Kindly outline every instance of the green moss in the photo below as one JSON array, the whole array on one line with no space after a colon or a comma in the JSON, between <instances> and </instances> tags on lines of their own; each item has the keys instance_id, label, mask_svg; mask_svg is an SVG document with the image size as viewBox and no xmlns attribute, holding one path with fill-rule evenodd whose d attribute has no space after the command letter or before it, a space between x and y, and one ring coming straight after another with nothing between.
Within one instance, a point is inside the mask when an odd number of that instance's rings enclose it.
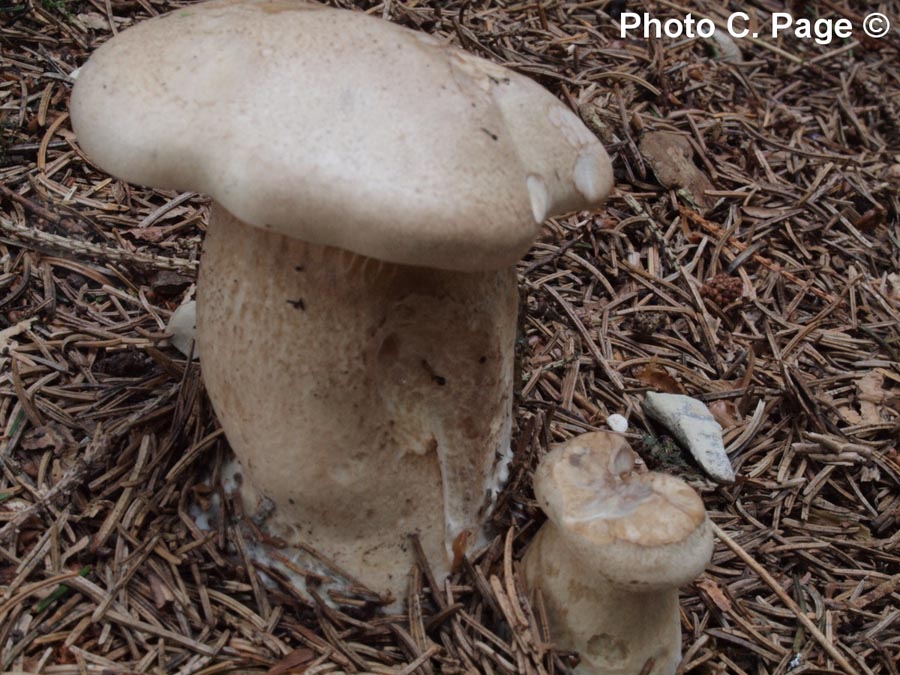
<instances>
[{"instance_id":1,"label":"green moss","mask_svg":"<svg viewBox=\"0 0 900 675\"><path fill-rule=\"evenodd\" d=\"M65 17L67 21L71 21L72 15L69 10L68 6L71 2L71 0L40 0L41 5L46 11L55 12Z\"/></svg>"}]
</instances>

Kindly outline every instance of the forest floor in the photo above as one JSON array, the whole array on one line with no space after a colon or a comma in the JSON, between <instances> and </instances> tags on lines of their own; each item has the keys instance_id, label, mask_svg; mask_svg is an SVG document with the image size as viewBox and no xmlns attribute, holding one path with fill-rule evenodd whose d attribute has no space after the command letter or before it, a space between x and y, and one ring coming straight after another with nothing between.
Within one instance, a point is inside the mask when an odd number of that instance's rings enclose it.
<instances>
[{"instance_id":1,"label":"forest floor","mask_svg":"<svg viewBox=\"0 0 900 675\"><path fill-rule=\"evenodd\" d=\"M209 204L200 196L147 189L109 178L81 155L67 115L72 72L114 31L186 4L167 0L4 0L0 12L0 672L306 673L565 672L573 659L551 649L540 603L524 586L518 559L543 519L531 493L531 473L551 444L604 426L613 412L629 417L629 438L648 466L683 476L699 490L720 533L709 570L682 591L683 673L855 673L897 675L900 658L900 40L896 30L881 41L859 31L864 11L848 0L738 3L765 23L773 11L853 21L854 37L823 44L789 35L732 40L619 38L613 19L625 1L410 0L342 3L440 37L538 80L577 111L604 142L614 161L617 187L603 210L551 220L518 270L523 301L520 390L513 471L494 518L499 536L486 554L467 563L443 590L430 588L425 567L414 567L410 608L403 616L382 613L365 595L339 610L308 602L285 585L260 584L258 570L235 553L247 532L226 518L213 533L198 530L186 506L220 488L204 483L207 468L226 445L202 387L198 369L168 345L163 333L170 312L192 296ZM707 403L721 423L737 479L733 485L714 485L641 411L647 390L684 392ZM725 2L660 0L627 7L664 19L692 13L725 22ZM900 26L900 4L893 0L878 6Z\"/></svg>"}]
</instances>

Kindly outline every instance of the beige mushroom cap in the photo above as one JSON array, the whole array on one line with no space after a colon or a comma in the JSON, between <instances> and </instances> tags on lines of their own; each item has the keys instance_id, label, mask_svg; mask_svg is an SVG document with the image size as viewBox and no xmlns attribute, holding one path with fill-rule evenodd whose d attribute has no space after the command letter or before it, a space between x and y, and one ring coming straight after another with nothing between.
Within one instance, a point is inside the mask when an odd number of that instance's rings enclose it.
<instances>
[{"instance_id":1,"label":"beige mushroom cap","mask_svg":"<svg viewBox=\"0 0 900 675\"><path fill-rule=\"evenodd\" d=\"M535 493L543 509L558 528L567 544L582 562L614 583L636 591L679 586L690 581L702 572L712 553L712 535L702 498L681 479L659 473L639 473L635 471L635 455L622 435L610 432L599 432L579 436L556 448L544 459L535 475Z\"/></svg>"},{"instance_id":2,"label":"beige mushroom cap","mask_svg":"<svg viewBox=\"0 0 900 675\"><path fill-rule=\"evenodd\" d=\"M242 221L316 244L333 246L390 262L466 271L510 266L527 250L545 217L599 205L612 187L611 166L603 146L568 108L532 80L419 33L361 13L285 0L217 0L174 11L131 28L100 47L80 72L72 95L71 116L81 148L104 170L134 183L207 193Z\"/></svg>"}]
</instances>

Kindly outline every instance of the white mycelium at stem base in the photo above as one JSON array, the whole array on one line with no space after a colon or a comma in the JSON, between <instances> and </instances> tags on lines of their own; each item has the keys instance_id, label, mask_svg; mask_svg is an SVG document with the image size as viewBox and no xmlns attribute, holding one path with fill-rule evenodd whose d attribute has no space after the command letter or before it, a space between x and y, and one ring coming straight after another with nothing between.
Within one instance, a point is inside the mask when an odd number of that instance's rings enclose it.
<instances>
[{"instance_id":1,"label":"white mycelium at stem base","mask_svg":"<svg viewBox=\"0 0 900 675\"><path fill-rule=\"evenodd\" d=\"M82 68L72 96L72 120L80 145L103 169L135 183L207 193L215 200L198 289L198 338L206 387L244 470L244 502L251 511L257 497L275 506L269 524L290 543L311 545L341 562L372 589L401 595L412 559L406 537L418 530L432 565L443 574L455 536L481 530L508 446L515 309L514 264L527 251L545 217L599 205L611 189L612 171L604 148L569 109L536 82L423 35L366 15L292 0L217 0L187 7L128 29L103 45Z\"/></svg>"},{"instance_id":2,"label":"white mycelium at stem base","mask_svg":"<svg viewBox=\"0 0 900 675\"><path fill-rule=\"evenodd\" d=\"M305 243L243 224L217 205L212 212L198 291L198 343L203 353L203 376L215 410L246 473L243 478L278 506L266 525L287 541L306 541L372 587L402 597L411 561L406 534L417 531L437 576L449 572L453 541L467 528L477 529L488 506L500 458L508 459L511 425L512 370L518 294L513 270L465 273L383 263L338 249ZM244 487L245 511L257 508L253 493Z\"/></svg>"},{"instance_id":3,"label":"white mycelium at stem base","mask_svg":"<svg viewBox=\"0 0 900 675\"><path fill-rule=\"evenodd\" d=\"M699 575L712 556L712 534L701 497L682 480L660 473L637 473L634 454L621 434L602 432L585 434L560 445L544 458L535 475L535 495L549 519L530 545L525 558L525 570L530 586L542 590L553 640L560 648L577 651L581 660L575 672L581 675L673 675L681 658L681 634L677 588Z\"/></svg>"}]
</instances>

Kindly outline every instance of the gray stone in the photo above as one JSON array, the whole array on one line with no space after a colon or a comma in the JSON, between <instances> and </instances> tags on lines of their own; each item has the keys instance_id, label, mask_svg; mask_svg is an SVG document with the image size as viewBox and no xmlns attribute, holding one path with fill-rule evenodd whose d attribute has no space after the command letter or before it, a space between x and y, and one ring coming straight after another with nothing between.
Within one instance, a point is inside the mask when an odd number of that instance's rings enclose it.
<instances>
[{"instance_id":1,"label":"gray stone","mask_svg":"<svg viewBox=\"0 0 900 675\"><path fill-rule=\"evenodd\" d=\"M648 392L643 403L644 410L653 419L668 429L678 441L688 449L706 473L714 480L721 483L733 483L735 478L734 472L724 447L721 427L702 401L684 395L652 392Z\"/></svg>"}]
</instances>

